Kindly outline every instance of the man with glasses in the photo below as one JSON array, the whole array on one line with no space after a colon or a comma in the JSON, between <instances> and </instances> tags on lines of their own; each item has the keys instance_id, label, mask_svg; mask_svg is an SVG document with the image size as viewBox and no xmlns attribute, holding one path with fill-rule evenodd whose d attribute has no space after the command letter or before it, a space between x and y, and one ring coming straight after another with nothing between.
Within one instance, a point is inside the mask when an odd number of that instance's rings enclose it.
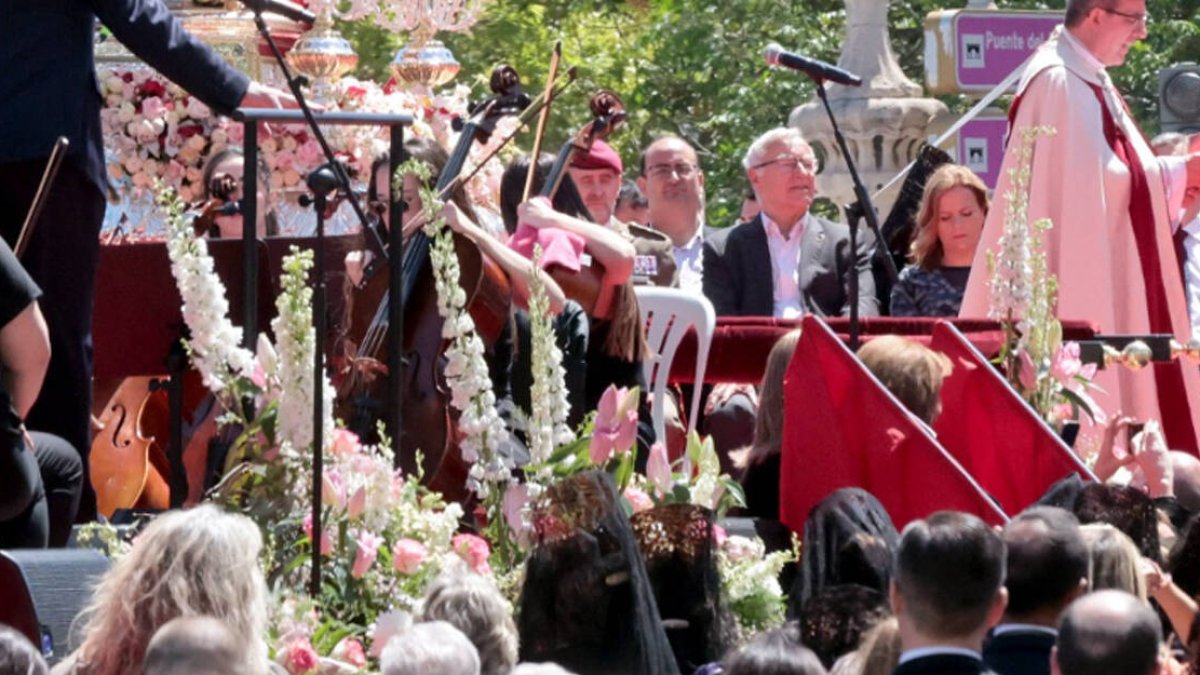
<instances>
[{"instance_id":1,"label":"man with glasses","mask_svg":"<svg viewBox=\"0 0 1200 675\"><path fill-rule=\"evenodd\" d=\"M1147 35L1146 0L1068 0L1064 22L1030 59L1009 112L1010 139L960 312L963 317L987 317L991 312L987 255L998 256L1010 200L1016 198L1010 173L1020 167L1022 139L1035 127L1051 127L1054 135L1041 135L1033 146L1027 210L1028 223L1047 217L1054 226L1041 234L1048 269L1057 279L1057 314L1061 319L1094 321L1107 334L1168 333L1185 340L1191 333L1179 267L1175 262L1171 234L1188 187L1200 184L1200 155L1156 158L1105 69L1123 64L1130 47ZM1096 380L1104 392L1096 400L1104 410L1119 410L1140 420L1160 419L1171 447L1198 451L1196 430L1200 428L1200 370L1174 363L1156 365L1152 372L1131 373L1122 368L1102 370Z\"/></svg>"},{"instance_id":2,"label":"man with glasses","mask_svg":"<svg viewBox=\"0 0 1200 675\"><path fill-rule=\"evenodd\" d=\"M874 239L865 231L861 234L857 252L849 248L849 227L813 215L808 211L816 195L816 157L797 129L776 127L757 138L742 161L762 212L755 217L704 243L704 290L719 315L799 317L809 313L824 317L848 315L851 306L847 285L852 274L857 275L859 287L858 307L860 316L877 316L879 312L870 265L870 246Z\"/></svg>"},{"instance_id":3,"label":"man with glasses","mask_svg":"<svg viewBox=\"0 0 1200 675\"><path fill-rule=\"evenodd\" d=\"M648 200L650 227L671 239L680 288L698 293L702 291L702 256L704 213L704 175L700 168L695 150L684 140L675 136L664 136L652 142L643 152L637 184Z\"/></svg>"}]
</instances>

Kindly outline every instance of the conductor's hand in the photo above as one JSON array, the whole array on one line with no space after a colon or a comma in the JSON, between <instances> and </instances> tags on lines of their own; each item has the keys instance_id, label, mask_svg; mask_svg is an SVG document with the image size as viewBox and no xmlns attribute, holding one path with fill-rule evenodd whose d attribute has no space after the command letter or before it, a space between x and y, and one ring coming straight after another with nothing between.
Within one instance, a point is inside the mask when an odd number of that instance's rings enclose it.
<instances>
[{"instance_id":1,"label":"conductor's hand","mask_svg":"<svg viewBox=\"0 0 1200 675\"><path fill-rule=\"evenodd\" d=\"M250 108L275 108L294 109L298 107L296 100L290 93L255 81L251 81L243 98L240 103L239 107Z\"/></svg>"}]
</instances>

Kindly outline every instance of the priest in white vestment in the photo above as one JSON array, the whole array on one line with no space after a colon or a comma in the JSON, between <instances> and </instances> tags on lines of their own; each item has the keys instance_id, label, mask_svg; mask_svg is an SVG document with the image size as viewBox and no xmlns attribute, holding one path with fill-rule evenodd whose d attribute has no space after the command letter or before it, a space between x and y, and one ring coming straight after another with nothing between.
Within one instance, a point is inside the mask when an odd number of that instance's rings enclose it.
<instances>
[{"instance_id":1,"label":"priest in white vestment","mask_svg":"<svg viewBox=\"0 0 1200 675\"><path fill-rule=\"evenodd\" d=\"M1020 130L1043 125L1055 128L1055 135L1038 137L1033 151L1028 214L1029 222L1049 217L1054 227L1043 235L1049 270L1058 279L1058 316L1064 320L1092 320L1106 334L1171 333L1186 340L1191 333L1181 278L1172 243L1172 217L1179 212L1186 186L1200 183L1200 155L1158 158L1153 154L1105 69L1122 64L1131 45L1146 36L1146 0L1068 0L1065 22L1036 53L1023 74L1010 114L1010 141L960 312L961 317L986 317L990 308L986 251L998 251L1011 184L1009 169L1016 165ZM1174 362L1132 372L1118 365L1101 372L1096 380L1108 392L1096 398L1107 413L1123 412L1140 420L1161 419L1171 447L1196 452L1200 421L1200 369Z\"/></svg>"}]
</instances>

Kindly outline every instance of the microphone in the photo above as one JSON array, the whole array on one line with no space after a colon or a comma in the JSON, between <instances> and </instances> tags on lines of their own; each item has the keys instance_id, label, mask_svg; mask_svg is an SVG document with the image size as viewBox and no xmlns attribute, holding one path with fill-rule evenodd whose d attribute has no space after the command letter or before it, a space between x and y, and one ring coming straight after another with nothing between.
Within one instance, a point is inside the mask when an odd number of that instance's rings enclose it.
<instances>
[{"instance_id":1,"label":"microphone","mask_svg":"<svg viewBox=\"0 0 1200 675\"><path fill-rule=\"evenodd\" d=\"M287 0L241 0L242 4L256 14L271 13L279 15L296 22L311 24L315 23L315 16L312 12L301 6Z\"/></svg>"},{"instance_id":2,"label":"microphone","mask_svg":"<svg viewBox=\"0 0 1200 675\"><path fill-rule=\"evenodd\" d=\"M772 66L781 66L802 72L816 80L827 81L848 86L861 86L863 80L858 76L828 63L783 50L779 44L771 43L764 51L764 56L767 63Z\"/></svg>"}]
</instances>

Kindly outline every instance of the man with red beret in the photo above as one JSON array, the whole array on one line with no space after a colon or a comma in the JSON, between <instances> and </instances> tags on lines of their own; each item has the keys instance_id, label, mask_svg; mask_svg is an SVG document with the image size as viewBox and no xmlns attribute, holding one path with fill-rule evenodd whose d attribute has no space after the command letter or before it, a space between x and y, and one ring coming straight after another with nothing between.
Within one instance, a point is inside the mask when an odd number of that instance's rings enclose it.
<instances>
[{"instance_id":1,"label":"man with red beret","mask_svg":"<svg viewBox=\"0 0 1200 675\"><path fill-rule=\"evenodd\" d=\"M634 282L659 286L677 286L675 262L670 239L660 233L637 224L621 222L613 216L622 183L623 165L621 158L613 148L603 141L597 139L589 152L577 152L572 159L569 173L594 221L621 232L631 239L636 251L634 274Z\"/></svg>"}]
</instances>

